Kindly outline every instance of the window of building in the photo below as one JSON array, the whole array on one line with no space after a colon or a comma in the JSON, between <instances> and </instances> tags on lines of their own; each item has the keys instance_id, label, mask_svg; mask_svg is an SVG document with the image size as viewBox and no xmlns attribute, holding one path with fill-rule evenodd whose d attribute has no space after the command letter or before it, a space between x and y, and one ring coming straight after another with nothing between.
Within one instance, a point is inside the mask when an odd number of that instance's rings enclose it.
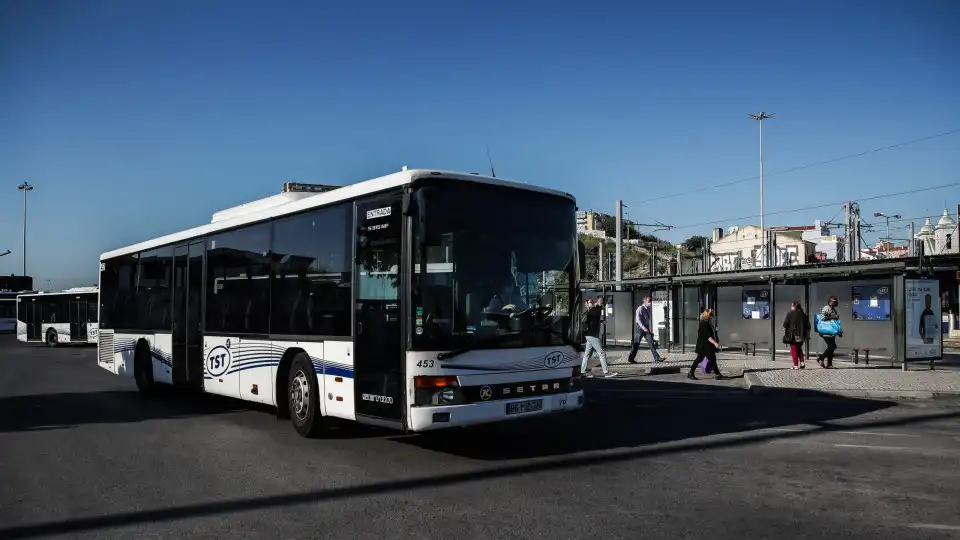
<instances>
[{"instance_id":1,"label":"window of building","mask_svg":"<svg viewBox=\"0 0 960 540\"><path fill-rule=\"evenodd\" d=\"M269 334L270 292L270 259L269 254L272 224L267 222L250 225L213 236L207 240L207 268L205 329L209 332L237 334Z\"/></svg>"},{"instance_id":2,"label":"window of building","mask_svg":"<svg viewBox=\"0 0 960 540\"><path fill-rule=\"evenodd\" d=\"M952 234L946 234L945 248L948 250L952 249Z\"/></svg>"},{"instance_id":3,"label":"window of building","mask_svg":"<svg viewBox=\"0 0 960 540\"><path fill-rule=\"evenodd\" d=\"M275 220L272 253L274 272L272 283L271 334L304 335L351 336L352 307L351 301L352 249L352 204L343 204Z\"/></svg>"}]
</instances>

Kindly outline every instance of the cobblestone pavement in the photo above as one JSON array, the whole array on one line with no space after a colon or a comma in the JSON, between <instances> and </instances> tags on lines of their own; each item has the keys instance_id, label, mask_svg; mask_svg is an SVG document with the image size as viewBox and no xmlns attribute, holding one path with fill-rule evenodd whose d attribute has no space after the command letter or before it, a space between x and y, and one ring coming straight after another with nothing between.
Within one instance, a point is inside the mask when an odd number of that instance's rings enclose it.
<instances>
[{"instance_id":1,"label":"cobblestone pavement","mask_svg":"<svg viewBox=\"0 0 960 540\"><path fill-rule=\"evenodd\" d=\"M834 364L835 369L825 370L812 359L807 360L805 370L792 370L792 361L788 355L778 353L775 361L771 361L766 352L761 351L755 356L732 352L721 352L718 361L721 371L726 375L736 377L746 373L744 382L747 387L760 390L767 388L799 389L841 393L878 393L878 398L883 395L909 397L960 396L960 371L947 369L933 371L917 368L904 372L897 366L892 368L889 359L873 359L870 365L853 363L852 358L836 358ZM637 365L627 362L629 348L615 347L606 351L610 369L627 378L651 375L651 368L673 373L686 371L695 358L694 352L660 351L665 361L654 365L649 349L641 349L637 357ZM595 354L588 365L597 373L598 359Z\"/></svg>"},{"instance_id":2,"label":"cobblestone pavement","mask_svg":"<svg viewBox=\"0 0 960 540\"><path fill-rule=\"evenodd\" d=\"M941 371L910 371L904 372L898 369L848 369L827 370L779 370L751 373L762 386L769 387L820 390L883 391L909 392L954 393L960 394L960 373Z\"/></svg>"},{"instance_id":3,"label":"cobblestone pavement","mask_svg":"<svg viewBox=\"0 0 960 540\"><path fill-rule=\"evenodd\" d=\"M611 370L619 372L626 376L645 374L652 367L663 369L678 369L685 370L689 368L696 356L694 352L685 352L660 350L661 356L666 360L657 364L653 364L651 354L648 349L640 349L636 359L638 364L630 364L627 359L629 352L628 348L615 347L607 350L607 360ZM756 356L743 354L736 352L721 352L718 357L718 363L722 373L738 375L745 370L788 369L792 367L792 361L788 354L778 354L775 361L771 361L766 351L758 351ZM821 369L813 359L806 362L806 370L817 370ZM594 354L589 363L589 368L596 368L599 364L599 358Z\"/></svg>"}]
</instances>

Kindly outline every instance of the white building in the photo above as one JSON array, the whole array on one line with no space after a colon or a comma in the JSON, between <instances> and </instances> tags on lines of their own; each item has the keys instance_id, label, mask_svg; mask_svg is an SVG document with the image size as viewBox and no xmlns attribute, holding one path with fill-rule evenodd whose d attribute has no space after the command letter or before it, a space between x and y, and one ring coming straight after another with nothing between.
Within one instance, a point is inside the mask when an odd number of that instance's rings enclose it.
<instances>
[{"instance_id":1,"label":"white building","mask_svg":"<svg viewBox=\"0 0 960 540\"><path fill-rule=\"evenodd\" d=\"M711 271L727 271L762 267L763 253L759 226L750 225L742 228L733 227L721 238L714 240L710 247L711 255ZM804 264L816 253L816 242L803 240L803 230L793 230L777 231L768 229L767 234L775 236L772 266L787 266Z\"/></svg>"},{"instance_id":2,"label":"white building","mask_svg":"<svg viewBox=\"0 0 960 540\"><path fill-rule=\"evenodd\" d=\"M822 254L821 258L825 261L838 261L842 260L845 244L844 236L832 235L829 227L822 220L815 220L813 228L808 230L804 230L802 234L803 240L815 243L815 249L818 254Z\"/></svg>"},{"instance_id":3,"label":"white building","mask_svg":"<svg viewBox=\"0 0 960 540\"><path fill-rule=\"evenodd\" d=\"M916 239L922 241L924 246L924 253L928 255L951 254L960 253L960 234L958 234L958 224L945 208L935 227L929 217L926 219L924 224L919 233L915 234Z\"/></svg>"}]
</instances>

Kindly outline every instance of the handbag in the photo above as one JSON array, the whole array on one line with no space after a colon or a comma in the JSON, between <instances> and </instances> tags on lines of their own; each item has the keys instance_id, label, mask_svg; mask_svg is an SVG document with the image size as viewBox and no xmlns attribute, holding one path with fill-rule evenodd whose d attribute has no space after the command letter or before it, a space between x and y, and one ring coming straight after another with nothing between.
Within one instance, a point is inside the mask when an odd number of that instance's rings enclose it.
<instances>
[{"instance_id":1,"label":"handbag","mask_svg":"<svg viewBox=\"0 0 960 540\"><path fill-rule=\"evenodd\" d=\"M835 336L841 333L841 322L838 320L823 320L820 314L815 314L815 327L818 334L825 336Z\"/></svg>"}]
</instances>

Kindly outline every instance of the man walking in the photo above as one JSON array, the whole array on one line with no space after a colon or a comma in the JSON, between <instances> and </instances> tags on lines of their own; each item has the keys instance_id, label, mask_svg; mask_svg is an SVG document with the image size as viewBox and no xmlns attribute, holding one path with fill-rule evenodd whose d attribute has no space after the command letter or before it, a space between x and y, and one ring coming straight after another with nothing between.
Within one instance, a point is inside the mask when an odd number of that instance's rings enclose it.
<instances>
[{"instance_id":1,"label":"man walking","mask_svg":"<svg viewBox=\"0 0 960 540\"><path fill-rule=\"evenodd\" d=\"M585 312L584 331L586 343L581 368L581 373L588 377L593 375L589 375L588 362L594 350L598 353L600 360L602 370L606 378L617 377L619 374L615 372L609 372L605 353L600 340L600 334L601 322L603 311L602 301L598 300L587 300L585 303Z\"/></svg>"},{"instance_id":2,"label":"man walking","mask_svg":"<svg viewBox=\"0 0 960 540\"><path fill-rule=\"evenodd\" d=\"M826 345L826 349L818 355L816 361L821 367L828 368L832 368L833 357L834 353L837 348L836 337L842 337L842 332L837 336L820 334ZM830 320L839 320L840 318L836 309L838 305L838 299L834 296L829 296L827 304L821 309L821 320L827 321Z\"/></svg>"},{"instance_id":3,"label":"man walking","mask_svg":"<svg viewBox=\"0 0 960 540\"><path fill-rule=\"evenodd\" d=\"M637 309L635 313L635 321L636 325L635 329L634 340L628 358L629 363L636 363L635 358L640 346L641 341L646 338L653 357L654 363L659 363L664 360L659 354L654 342L654 336L652 330L652 305L651 298L649 295L644 297L644 301Z\"/></svg>"}]
</instances>

